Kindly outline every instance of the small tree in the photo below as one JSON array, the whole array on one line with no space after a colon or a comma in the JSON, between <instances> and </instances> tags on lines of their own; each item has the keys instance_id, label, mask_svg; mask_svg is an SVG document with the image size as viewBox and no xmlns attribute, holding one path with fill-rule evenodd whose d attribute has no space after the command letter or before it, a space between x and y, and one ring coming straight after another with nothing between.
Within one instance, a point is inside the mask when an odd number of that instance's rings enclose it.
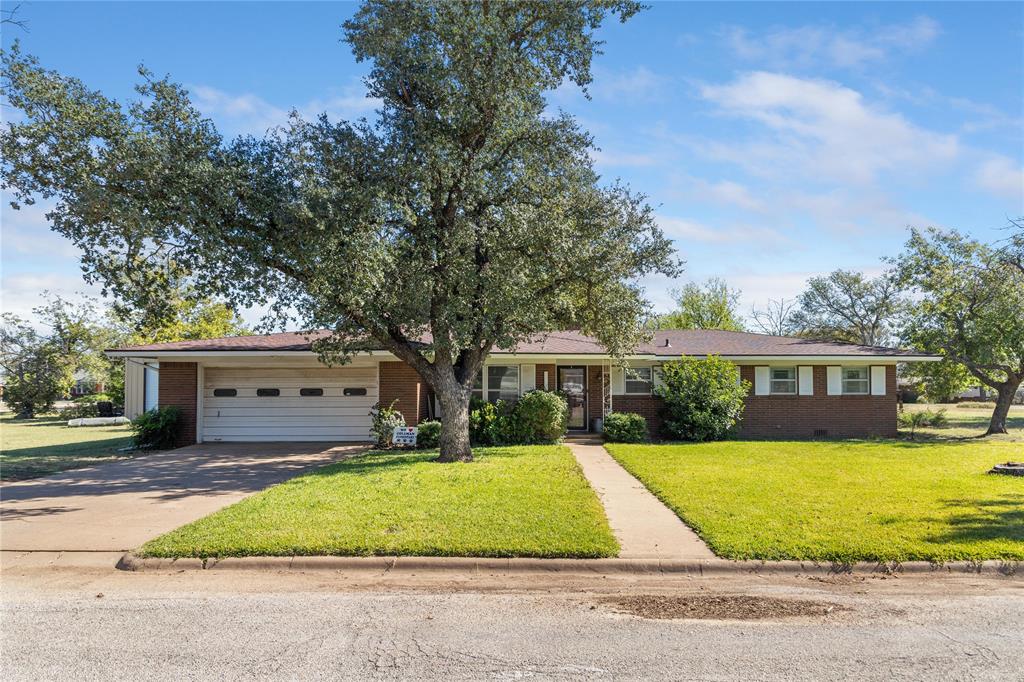
<instances>
[{"instance_id":1,"label":"small tree","mask_svg":"<svg viewBox=\"0 0 1024 682\"><path fill-rule=\"evenodd\" d=\"M808 279L806 290L799 297L799 308L792 316L792 323L801 335L871 346L883 345L892 339L894 326L905 303L897 279L888 273L870 280L862 273L843 270L836 270L827 276Z\"/></svg>"},{"instance_id":2,"label":"small tree","mask_svg":"<svg viewBox=\"0 0 1024 682\"><path fill-rule=\"evenodd\" d=\"M745 404L744 400L750 389L750 382L740 381L739 369L731 363L716 356L709 356L705 359L686 357L664 364L661 371L661 384L655 388L655 394L664 399L663 428L673 438L691 441L706 441L723 439L735 428L742 416Z\"/></svg>"},{"instance_id":3,"label":"small tree","mask_svg":"<svg viewBox=\"0 0 1024 682\"><path fill-rule=\"evenodd\" d=\"M921 296L908 315L904 333L906 339L924 351L941 354L949 361L961 364L977 379L997 392L996 405L986 434L1006 433L1006 419L1015 394L1024 378L1024 272L1014 266L998 251L956 232L930 228L924 231L914 229L903 253L896 261L902 281Z\"/></svg>"},{"instance_id":4,"label":"small tree","mask_svg":"<svg viewBox=\"0 0 1024 682\"><path fill-rule=\"evenodd\" d=\"M656 318L655 327L659 329L718 329L743 332L744 328L738 310L740 291L731 289L724 280L717 278L710 278L703 285L696 283L688 283L680 290L673 293L678 306L676 310Z\"/></svg>"},{"instance_id":5,"label":"small tree","mask_svg":"<svg viewBox=\"0 0 1024 682\"><path fill-rule=\"evenodd\" d=\"M14 409L19 418L33 418L37 413L49 411L57 400L67 395L74 384L74 374L76 367L76 358L67 345L68 335L58 331L49 336L43 336L25 321L11 314L4 314L0 330L0 368L3 372L5 382L3 400Z\"/></svg>"},{"instance_id":6,"label":"small tree","mask_svg":"<svg viewBox=\"0 0 1024 682\"><path fill-rule=\"evenodd\" d=\"M762 333L777 336L783 336L798 333L799 329L794 318L797 302L793 300L788 300L784 298L777 299L769 299L767 306L763 309L752 308L751 314L754 324Z\"/></svg>"}]
</instances>

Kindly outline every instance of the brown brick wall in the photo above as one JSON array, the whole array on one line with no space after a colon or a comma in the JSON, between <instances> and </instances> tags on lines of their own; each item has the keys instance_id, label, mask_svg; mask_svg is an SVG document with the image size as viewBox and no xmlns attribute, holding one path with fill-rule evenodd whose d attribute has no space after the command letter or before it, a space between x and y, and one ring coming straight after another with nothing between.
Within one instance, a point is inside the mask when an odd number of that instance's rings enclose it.
<instances>
[{"instance_id":1,"label":"brown brick wall","mask_svg":"<svg viewBox=\"0 0 1024 682\"><path fill-rule=\"evenodd\" d=\"M395 408L402 413L407 424L412 425L418 424L421 419L425 419L427 414L426 408L427 388L421 377L415 369L401 361L379 363L379 401L381 406L389 406L396 398Z\"/></svg>"},{"instance_id":2,"label":"brown brick wall","mask_svg":"<svg viewBox=\"0 0 1024 682\"><path fill-rule=\"evenodd\" d=\"M813 438L817 430L827 430L827 437L896 437L897 431L896 366L886 366L886 396L833 396L827 395L827 366L814 366L813 373L814 396L748 396L741 431L741 436L759 438ZM741 377L754 385L754 366L741 366Z\"/></svg>"},{"instance_id":3,"label":"brown brick wall","mask_svg":"<svg viewBox=\"0 0 1024 682\"><path fill-rule=\"evenodd\" d=\"M161 362L159 368L158 403L159 407L176 406L181 410L179 430L175 446L180 447L195 444L197 433L197 364L184 362Z\"/></svg>"},{"instance_id":4,"label":"brown brick wall","mask_svg":"<svg viewBox=\"0 0 1024 682\"><path fill-rule=\"evenodd\" d=\"M546 364L542 365L538 364L536 367L536 381L535 385L537 389L544 389L544 372L548 372L548 390L552 391L557 390L557 379L556 366Z\"/></svg>"}]
</instances>

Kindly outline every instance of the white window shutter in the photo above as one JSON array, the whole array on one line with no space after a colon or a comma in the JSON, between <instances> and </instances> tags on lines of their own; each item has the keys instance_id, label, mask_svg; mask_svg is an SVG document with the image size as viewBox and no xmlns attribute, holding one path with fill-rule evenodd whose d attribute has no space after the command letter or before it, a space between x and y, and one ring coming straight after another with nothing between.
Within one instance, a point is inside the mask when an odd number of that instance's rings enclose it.
<instances>
[{"instance_id":1,"label":"white window shutter","mask_svg":"<svg viewBox=\"0 0 1024 682\"><path fill-rule=\"evenodd\" d=\"M655 366L652 368L653 388L656 389L663 385L662 370L661 366Z\"/></svg>"},{"instance_id":2,"label":"white window shutter","mask_svg":"<svg viewBox=\"0 0 1024 682\"><path fill-rule=\"evenodd\" d=\"M870 369L870 375L871 395L883 396L886 395L886 366L872 366Z\"/></svg>"},{"instance_id":3,"label":"white window shutter","mask_svg":"<svg viewBox=\"0 0 1024 682\"><path fill-rule=\"evenodd\" d=\"M769 395L770 391L769 384L769 367L765 366L758 366L754 368L755 373L754 394L758 396L764 396Z\"/></svg>"},{"instance_id":4,"label":"white window shutter","mask_svg":"<svg viewBox=\"0 0 1024 682\"><path fill-rule=\"evenodd\" d=\"M798 376L798 394L800 395L813 396L813 366L800 366L797 368Z\"/></svg>"},{"instance_id":5,"label":"white window shutter","mask_svg":"<svg viewBox=\"0 0 1024 682\"><path fill-rule=\"evenodd\" d=\"M520 366L520 387L521 395L536 389L536 365L532 364L524 364Z\"/></svg>"},{"instance_id":6,"label":"white window shutter","mask_svg":"<svg viewBox=\"0 0 1024 682\"><path fill-rule=\"evenodd\" d=\"M842 368L839 366L829 366L827 369L827 389L828 395L842 395Z\"/></svg>"},{"instance_id":7,"label":"white window shutter","mask_svg":"<svg viewBox=\"0 0 1024 682\"><path fill-rule=\"evenodd\" d=\"M612 390L613 395L625 395L625 375L624 368L619 366L613 366L611 370Z\"/></svg>"}]
</instances>

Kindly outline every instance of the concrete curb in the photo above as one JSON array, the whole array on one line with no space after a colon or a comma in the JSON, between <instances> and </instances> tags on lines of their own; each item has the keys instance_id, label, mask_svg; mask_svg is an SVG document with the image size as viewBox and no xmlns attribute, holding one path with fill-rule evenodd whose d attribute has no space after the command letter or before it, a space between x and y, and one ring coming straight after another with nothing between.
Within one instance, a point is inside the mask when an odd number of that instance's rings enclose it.
<instances>
[{"instance_id":1,"label":"concrete curb","mask_svg":"<svg viewBox=\"0 0 1024 682\"><path fill-rule=\"evenodd\" d=\"M378 556L374 557L307 556L246 557L215 559L182 558L178 559L144 558L128 552L117 561L116 568L127 571L196 570L316 571L431 572L447 572L459 574L532 573L592 575L617 574L661 574L706 575L746 574L767 575L870 575L927 574L938 575L971 574L991 577L1024 578L1024 566L1015 561L958 561L941 564L919 561L892 563L859 562L854 564L822 563L794 561L663 560L653 559L566 559Z\"/></svg>"}]
</instances>

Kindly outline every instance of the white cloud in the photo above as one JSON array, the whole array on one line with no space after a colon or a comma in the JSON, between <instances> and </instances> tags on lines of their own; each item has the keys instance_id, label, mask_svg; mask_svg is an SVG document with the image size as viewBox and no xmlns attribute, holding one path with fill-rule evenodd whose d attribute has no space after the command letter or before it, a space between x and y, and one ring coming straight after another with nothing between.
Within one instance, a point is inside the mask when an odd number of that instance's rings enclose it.
<instances>
[{"instance_id":1,"label":"white cloud","mask_svg":"<svg viewBox=\"0 0 1024 682\"><path fill-rule=\"evenodd\" d=\"M190 86L193 103L202 113L214 119L225 131L236 134L263 134L270 128L286 124L291 110L279 107L252 93L230 93L205 85ZM354 118L368 114L381 105L379 99L365 97L361 85L354 84L325 98L316 98L294 108L306 118L313 118L325 112L334 121Z\"/></svg>"},{"instance_id":2,"label":"white cloud","mask_svg":"<svg viewBox=\"0 0 1024 682\"><path fill-rule=\"evenodd\" d=\"M673 185L680 187L680 193L688 198L730 206L753 212L764 212L767 207L764 201L754 196L748 187L740 183L730 180L709 181L702 178L687 176L682 176L673 179Z\"/></svg>"},{"instance_id":3,"label":"white cloud","mask_svg":"<svg viewBox=\"0 0 1024 682\"><path fill-rule=\"evenodd\" d=\"M876 27L841 30L829 25L808 25L797 27L780 27L756 35L741 27L728 27L724 33L726 43L740 58L777 68L816 66L825 61L840 67L858 67L868 63L884 60L894 52L911 52L919 50L931 44L941 32L939 24L929 17L921 16L906 23L885 25Z\"/></svg>"},{"instance_id":4,"label":"white cloud","mask_svg":"<svg viewBox=\"0 0 1024 682\"><path fill-rule=\"evenodd\" d=\"M1 212L2 216L2 242L5 255L15 253L25 256L41 256L49 258L78 258L81 252L66 238L52 231L45 215L52 207L47 203L38 203L31 205L22 205L19 210L14 210L7 202L9 198L4 196Z\"/></svg>"},{"instance_id":5,"label":"white cloud","mask_svg":"<svg viewBox=\"0 0 1024 682\"><path fill-rule=\"evenodd\" d=\"M80 276L56 273L20 273L9 275L5 274L0 281L0 297L3 312L15 314L34 323L32 309L44 303L42 295L46 291L66 298L74 299L81 295L100 298L101 292L99 287L87 285Z\"/></svg>"},{"instance_id":6,"label":"white cloud","mask_svg":"<svg viewBox=\"0 0 1024 682\"><path fill-rule=\"evenodd\" d=\"M914 126L900 114L885 111L866 102L860 93L832 81L805 79L778 73L754 72L746 74L727 84L700 86L700 96L718 106L721 113L759 123L768 135L745 143L702 143L703 152L714 158L739 164L758 175L774 177L787 170L800 171L806 180L828 178L839 182L865 185L874 183L882 171L896 171L905 176L910 170L929 169L954 159L959 153L957 136L936 133Z\"/></svg>"},{"instance_id":7,"label":"white cloud","mask_svg":"<svg viewBox=\"0 0 1024 682\"><path fill-rule=\"evenodd\" d=\"M623 105L652 102L663 98L665 90L671 85L671 79L656 73L642 65L629 70L617 71L595 68L593 81L587 88L591 96L597 99L614 102ZM583 92L576 84L565 79L557 88L547 93L547 99L552 103L565 105L577 101L583 97Z\"/></svg>"},{"instance_id":8,"label":"white cloud","mask_svg":"<svg viewBox=\"0 0 1024 682\"><path fill-rule=\"evenodd\" d=\"M768 248L781 246L791 240L773 228L741 225L724 228L711 227L702 223L685 219L663 216L656 218L658 224L668 237L675 239L686 241L694 241L711 244L733 244L757 242Z\"/></svg>"},{"instance_id":9,"label":"white cloud","mask_svg":"<svg viewBox=\"0 0 1024 682\"><path fill-rule=\"evenodd\" d=\"M980 165L975 174L974 179L977 186L993 195L1010 199L1016 201L1021 210L1024 211L1024 167L1010 158L1002 155L993 155Z\"/></svg>"}]
</instances>

